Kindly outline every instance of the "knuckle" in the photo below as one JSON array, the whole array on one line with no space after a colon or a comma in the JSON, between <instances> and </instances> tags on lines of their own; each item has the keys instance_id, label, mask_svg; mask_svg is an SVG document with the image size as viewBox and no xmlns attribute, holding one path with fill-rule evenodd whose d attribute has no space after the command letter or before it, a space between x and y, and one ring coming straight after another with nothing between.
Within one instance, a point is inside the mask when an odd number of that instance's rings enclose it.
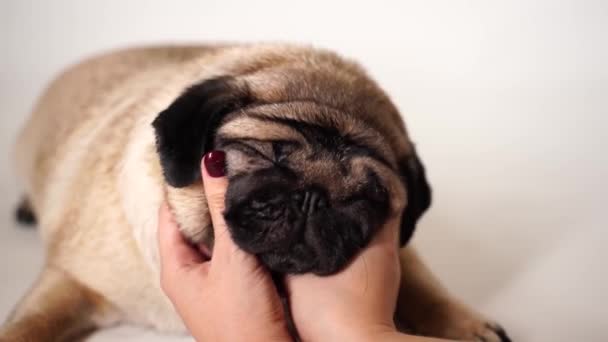
<instances>
[{"instance_id":1,"label":"knuckle","mask_svg":"<svg viewBox=\"0 0 608 342\"><path fill-rule=\"evenodd\" d=\"M220 208L224 206L225 198L224 193L218 192L208 192L206 196L207 200L209 206L211 206L215 208Z\"/></svg>"}]
</instances>

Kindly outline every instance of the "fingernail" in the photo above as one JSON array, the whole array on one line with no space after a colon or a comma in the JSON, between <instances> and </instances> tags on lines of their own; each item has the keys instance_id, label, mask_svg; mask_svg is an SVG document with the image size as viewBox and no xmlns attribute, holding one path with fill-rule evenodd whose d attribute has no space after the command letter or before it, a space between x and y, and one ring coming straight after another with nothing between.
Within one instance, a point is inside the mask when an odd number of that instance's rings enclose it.
<instances>
[{"instance_id":1,"label":"fingernail","mask_svg":"<svg viewBox=\"0 0 608 342\"><path fill-rule=\"evenodd\" d=\"M205 155L204 160L204 164L208 174L212 177L216 178L221 177L225 175L225 153L222 151L211 151Z\"/></svg>"}]
</instances>

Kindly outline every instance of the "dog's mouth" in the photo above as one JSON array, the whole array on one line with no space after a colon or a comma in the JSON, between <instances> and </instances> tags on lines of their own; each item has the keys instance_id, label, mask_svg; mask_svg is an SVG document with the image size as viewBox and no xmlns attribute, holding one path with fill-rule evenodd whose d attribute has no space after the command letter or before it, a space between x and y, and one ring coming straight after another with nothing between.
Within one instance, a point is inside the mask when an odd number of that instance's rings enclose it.
<instances>
[{"instance_id":1,"label":"dog's mouth","mask_svg":"<svg viewBox=\"0 0 608 342\"><path fill-rule=\"evenodd\" d=\"M317 266L318 263L316 258L312 256L311 248L301 243L293 245L288 251L271 251L258 254L260 261L272 270L281 273L304 273L313 271Z\"/></svg>"},{"instance_id":2,"label":"dog's mouth","mask_svg":"<svg viewBox=\"0 0 608 342\"><path fill-rule=\"evenodd\" d=\"M296 243L287 250L275 251L271 251L257 254L259 260L272 271L284 274L292 274L313 273L319 275L329 275L337 272L345 266L362 246L358 246L356 250L347 251L327 250L320 253L311 246L304 243Z\"/></svg>"}]
</instances>

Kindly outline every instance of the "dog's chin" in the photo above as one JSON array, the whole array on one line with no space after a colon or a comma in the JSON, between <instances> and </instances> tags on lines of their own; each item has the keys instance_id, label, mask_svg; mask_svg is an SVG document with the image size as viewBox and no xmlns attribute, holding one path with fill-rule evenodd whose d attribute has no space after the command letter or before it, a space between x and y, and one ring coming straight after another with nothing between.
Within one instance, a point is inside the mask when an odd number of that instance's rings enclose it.
<instances>
[{"instance_id":1,"label":"dog's chin","mask_svg":"<svg viewBox=\"0 0 608 342\"><path fill-rule=\"evenodd\" d=\"M260 261L271 271L283 274L293 274L312 273L323 276L334 274L346 266L347 260L351 259L346 256L338 256L326 258L321 258L313 252L313 249L302 244L297 244L288 251L281 252L277 251L272 251L258 254Z\"/></svg>"},{"instance_id":2,"label":"dog's chin","mask_svg":"<svg viewBox=\"0 0 608 342\"><path fill-rule=\"evenodd\" d=\"M312 273L325 276L336 273L343 269L367 243L371 236L372 231L362 232L363 228L359 227L356 223L346 220L340 220L338 214L319 217L309 218L305 229L298 229L288 224L275 222L274 228L282 228L263 231L262 227L267 225L254 224L254 221L249 221L249 225L236 224L232 221L229 227L233 239L240 248L249 253L256 255L259 259L270 271L283 274L291 274Z\"/></svg>"}]
</instances>

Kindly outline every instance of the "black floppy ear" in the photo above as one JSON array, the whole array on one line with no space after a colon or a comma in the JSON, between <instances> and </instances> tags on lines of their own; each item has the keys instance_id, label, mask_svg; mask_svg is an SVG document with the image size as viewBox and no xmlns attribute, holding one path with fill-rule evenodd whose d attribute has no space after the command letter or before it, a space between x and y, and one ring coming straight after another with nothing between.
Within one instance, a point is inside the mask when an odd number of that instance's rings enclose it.
<instances>
[{"instance_id":1,"label":"black floppy ear","mask_svg":"<svg viewBox=\"0 0 608 342\"><path fill-rule=\"evenodd\" d=\"M402 217L400 236L400 241L402 247L411 239L418 220L430 206L431 202L431 189L427 181L425 173L425 169L419 158L414 148L412 154L403 159L399 162L400 172L406 188L407 194L407 204Z\"/></svg>"},{"instance_id":2,"label":"black floppy ear","mask_svg":"<svg viewBox=\"0 0 608 342\"><path fill-rule=\"evenodd\" d=\"M225 115L249 104L251 100L246 87L240 84L232 77L226 76L204 81L189 88L181 95L166 109L159 114L152 124L155 130L157 150L159 154L164 175L168 184L175 187L184 187L191 184L200 179L200 162L203 155L213 148L213 140L216 131Z\"/></svg>"}]
</instances>

